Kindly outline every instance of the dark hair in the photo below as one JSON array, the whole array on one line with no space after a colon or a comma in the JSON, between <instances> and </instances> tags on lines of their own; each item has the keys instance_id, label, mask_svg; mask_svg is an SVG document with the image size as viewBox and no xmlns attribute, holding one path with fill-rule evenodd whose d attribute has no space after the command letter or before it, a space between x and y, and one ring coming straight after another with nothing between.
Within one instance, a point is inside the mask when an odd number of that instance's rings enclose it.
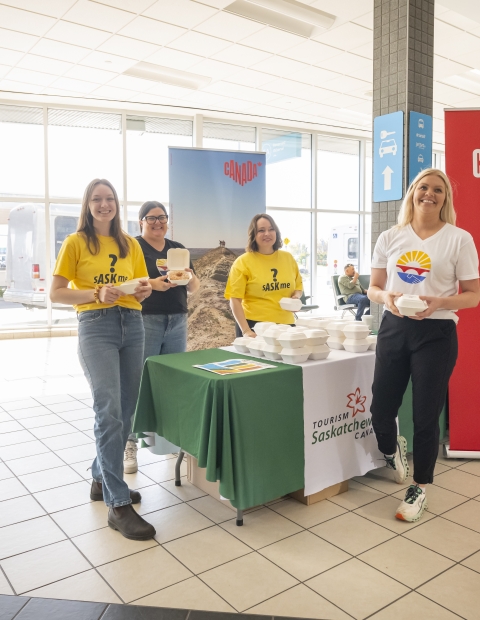
<instances>
[{"instance_id":1,"label":"dark hair","mask_svg":"<svg viewBox=\"0 0 480 620\"><path fill-rule=\"evenodd\" d=\"M77 232L82 234L85 238L88 249L92 255L97 255L100 250L100 245L93 223L93 217L89 206L93 192L98 185L103 185L109 188L112 192L115 200L116 208L116 213L110 224L110 234L115 240L117 244L121 258L125 258L128 254L130 250L129 241L130 237L124 233L121 227L119 200L115 189L111 183L105 179L94 179L86 187L82 201L81 213L77 227Z\"/></svg>"},{"instance_id":2,"label":"dark hair","mask_svg":"<svg viewBox=\"0 0 480 620\"><path fill-rule=\"evenodd\" d=\"M154 208L159 208L164 211L165 215L169 216L168 215L166 208L162 203L155 201L146 201L140 208L138 217L140 222L145 218L151 210L156 209ZM140 223L140 228L142 231L142 224Z\"/></svg>"},{"instance_id":3,"label":"dark hair","mask_svg":"<svg viewBox=\"0 0 480 620\"><path fill-rule=\"evenodd\" d=\"M250 223L248 230L248 241L246 249L247 252L254 252L258 251L258 246L255 238L257 233L257 226L258 220L264 218L268 220L274 229L276 234L276 239L273 245L274 252L283 246L283 242L281 238L281 234L279 229L277 225L271 216L267 214L263 213L254 216Z\"/></svg>"},{"instance_id":4,"label":"dark hair","mask_svg":"<svg viewBox=\"0 0 480 620\"><path fill-rule=\"evenodd\" d=\"M351 263L347 263L344 267L344 272L348 267L352 267L350 266L354 267L355 266Z\"/></svg>"}]
</instances>

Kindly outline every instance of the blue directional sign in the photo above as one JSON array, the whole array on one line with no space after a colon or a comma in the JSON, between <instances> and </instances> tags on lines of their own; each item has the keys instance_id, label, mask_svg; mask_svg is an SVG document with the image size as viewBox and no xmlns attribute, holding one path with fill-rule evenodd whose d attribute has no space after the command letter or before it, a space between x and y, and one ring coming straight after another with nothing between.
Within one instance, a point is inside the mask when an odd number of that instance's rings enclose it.
<instances>
[{"instance_id":1,"label":"blue directional sign","mask_svg":"<svg viewBox=\"0 0 480 620\"><path fill-rule=\"evenodd\" d=\"M373 166L374 173L373 186L374 202L379 202L402 199L403 193L403 131L404 123L402 110L391 114L379 116L374 119Z\"/></svg>"},{"instance_id":2,"label":"blue directional sign","mask_svg":"<svg viewBox=\"0 0 480 620\"><path fill-rule=\"evenodd\" d=\"M299 133L285 133L283 135L263 141L262 148L266 153L266 165L293 158L301 157L302 141L302 135Z\"/></svg>"},{"instance_id":3,"label":"blue directional sign","mask_svg":"<svg viewBox=\"0 0 480 620\"><path fill-rule=\"evenodd\" d=\"M411 111L410 114L409 137L409 182L410 184L420 171L432 167L432 116Z\"/></svg>"}]
</instances>

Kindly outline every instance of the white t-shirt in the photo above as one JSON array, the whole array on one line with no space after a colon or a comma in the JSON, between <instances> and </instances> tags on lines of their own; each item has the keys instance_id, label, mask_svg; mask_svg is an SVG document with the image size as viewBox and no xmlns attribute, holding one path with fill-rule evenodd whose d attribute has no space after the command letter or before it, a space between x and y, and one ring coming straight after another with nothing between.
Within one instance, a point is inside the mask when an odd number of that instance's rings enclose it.
<instances>
[{"instance_id":1,"label":"white t-shirt","mask_svg":"<svg viewBox=\"0 0 480 620\"><path fill-rule=\"evenodd\" d=\"M371 266L375 268L387 268L386 290L422 296L447 297L458 294L458 281L475 279L479 277L478 264L478 256L472 236L466 231L448 223L434 235L424 240L416 234L410 224L401 228L394 227L380 234L374 250ZM454 311L439 308L429 318L459 320Z\"/></svg>"}]
</instances>

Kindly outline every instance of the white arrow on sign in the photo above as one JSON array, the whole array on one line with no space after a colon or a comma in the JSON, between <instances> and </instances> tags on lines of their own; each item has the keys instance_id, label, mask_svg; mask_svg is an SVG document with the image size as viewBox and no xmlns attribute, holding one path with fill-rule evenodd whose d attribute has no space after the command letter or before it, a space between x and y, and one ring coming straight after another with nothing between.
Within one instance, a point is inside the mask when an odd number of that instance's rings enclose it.
<instances>
[{"instance_id":1,"label":"white arrow on sign","mask_svg":"<svg viewBox=\"0 0 480 620\"><path fill-rule=\"evenodd\" d=\"M383 187L384 191L392 190L391 189L391 176L394 172L388 165L387 166L382 173L384 177L384 183Z\"/></svg>"}]
</instances>

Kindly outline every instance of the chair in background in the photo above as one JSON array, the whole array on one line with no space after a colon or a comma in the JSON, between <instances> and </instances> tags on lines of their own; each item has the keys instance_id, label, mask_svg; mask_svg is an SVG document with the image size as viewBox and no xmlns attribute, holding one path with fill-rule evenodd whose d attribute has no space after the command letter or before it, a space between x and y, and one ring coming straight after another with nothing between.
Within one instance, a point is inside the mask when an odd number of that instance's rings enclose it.
<instances>
[{"instance_id":1,"label":"chair in background","mask_svg":"<svg viewBox=\"0 0 480 620\"><path fill-rule=\"evenodd\" d=\"M350 312L355 316L359 305L354 304L350 304L344 301L344 295L341 294L338 284L339 276L335 275L331 277L332 283L332 289L334 296L335 300L334 311L342 311L342 319L344 316L345 312ZM366 290L368 289L370 281L370 275L360 275L358 280L363 288Z\"/></svg>"},{"instance_id":2,"label":"chair in background","mask_svg":"<svg viewBox=\"0 0 480 620\"><path fill-rule=\"evenodd\" d=\"M318 309L320 307L317 305L306 305L307 300L311 299L311 296L305 296L305 293L302 293L302 295L300 299L302 303L302 308L297 312L308 312L312 310Z\"/></svg>"}]
</instances>

